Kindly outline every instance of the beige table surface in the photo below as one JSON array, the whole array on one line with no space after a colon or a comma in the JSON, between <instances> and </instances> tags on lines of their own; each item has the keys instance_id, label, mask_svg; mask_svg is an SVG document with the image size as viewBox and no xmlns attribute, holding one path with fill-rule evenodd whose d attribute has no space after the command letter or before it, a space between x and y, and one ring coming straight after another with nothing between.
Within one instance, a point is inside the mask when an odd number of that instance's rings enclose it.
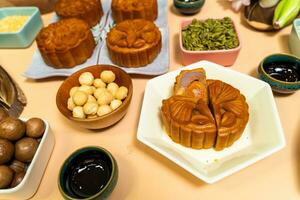
<instances>
[{"instance_id":1,"label":"beige table surface","mask_svg":"<svg viewBox=\"0 0 300 200\"><path fill-rule=\"evenodd\" d=\"M284 130L287 143L286 148L214 184L210 185L203 182L158 153L137 141L136 136L139 117L141 108L145 85L149 77L133 77L134 93L131 105L125 117L116 125L103 131L95 132L79 128L75 126L61 115L56 107L55 100L56 92L63 79L53 78L41 81L28 80L21 75L30 63L36 46L35 42L30 48L9 50L5 49L0 49L0 63L13 77L20 84L28 99L28 104L22 114L23 117L41 117L48 120L56 139L55 147L38 190L32 199L61 199L57 184L57 180L59 169L64 160L75 150L81 147L91 145L97 145L107 148L115 157L119 166L119 179L117 185L110 198L115 200L124 199L131 199L136 200L143 199L206 199L213 200L217 199L244 200L289 200L300 199L300 99L300 92L287 96L275 96L276 103ZM179 14L172 9L172 0L169 0L168 17L170 32L170 71L181 67L178 49L178 30L180 19L196 17L202 18L230 16L238 24L238 28L241 33L243 46L236 63L230 68L256 77L256 68L259 62L267 55L279 52L289 53L287 39L292 27L288 27L278 33L266 33L254 31L242 21L240 15L231 11L228 3L224 0L207 0L205 6L196 16L186 17ZM46 25L52 14L42 16Z\"/></svg>"}]
</instances>

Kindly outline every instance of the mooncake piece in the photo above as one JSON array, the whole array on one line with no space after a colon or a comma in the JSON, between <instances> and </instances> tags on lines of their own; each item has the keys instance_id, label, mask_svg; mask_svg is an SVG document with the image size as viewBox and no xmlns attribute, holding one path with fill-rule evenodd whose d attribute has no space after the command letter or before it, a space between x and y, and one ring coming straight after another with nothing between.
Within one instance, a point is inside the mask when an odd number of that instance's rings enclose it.
<instances>
[{"instance_id":1,"label":"mooncake piece","mask_svg":"<svg viewBox=\"0 0 300 200\"><path fill-rule=\"evenodd\" d=\"M163 100L161 109L162 119L166 132L173 141L187 147L199 149L213 148L218 151L230 146L241 137L249 118L248 106L245 97L241 94L239 90L224 82L217 80L206 80L206 77L204 69L200 68L192 70L184 70L176 77L176 81L174 85L173 94L170 98Z\"/></svg>"},{"instance_id":2,"label":"mooncake piece","mask_svg":"<svg viewBox=\"0 0 300 200\"><path fill-rule=\"evenodd\" d=\"M215 150L221 150L232 145L235 141L239 139L245 128L249 118L248 107L245 97L241 94L239 90L235 88L228 84L218 80L208 80L209 99L216 124L218 131L215 144Z\"/></svg>"},{"instance_id":3,"label":"mooncake piece","mask_svg":"<svg viewBox=\"0 0 300 200\"><path fill-rule=\"evenodd\" d=\"M114 20L118 23L125 20L132 19L144 19L148 20L153 21L157 18L158 12L157 4L157 0L112 0L111 8L112 12L112 16Z\"/></svg>"},{"instance_id":4,"label":"mooncake piece","mask_svg":"<svg viewBox=\"0 0 300 200\"><path fill-rule=\"evenodd\" d=\"M159 53L161 49L161 34L159 30L153 22L142 19L136 19L134 20L127 20L120 23L110 30L106 38L106 42L110 58L113 63L125 67L139 67L144 66L152 62L156 58Z\"/></svg>"},{"instance_id":5,"label":"mooncake piece","mask_svg":"<svg viewBox=\"0 0 300 200\"><path fill-rule=\"evenodd\" d=\"M95 41L91 31L87 23L82 20L75 18L70 18L66 19L63 19L44 28L40 31L36 39L37 45L41 55L43 59L46 64L55 68L71 68L77 65L84 63L92 54L95 47Z\"/></svg>"},{"instance_id":6,"label":"mooncake piece","mask_svg":"<svg viewBox=\"0 0 300 200\"><path fill-rule=\"evenodd\" d=\"M96 25L100 20L103 15L102 5L100 0L57 0L57 1L55 5L55 11L60 18L78 18L83 20L88 23L89 26L92 27Z\"/></svg>"}]
</instances>

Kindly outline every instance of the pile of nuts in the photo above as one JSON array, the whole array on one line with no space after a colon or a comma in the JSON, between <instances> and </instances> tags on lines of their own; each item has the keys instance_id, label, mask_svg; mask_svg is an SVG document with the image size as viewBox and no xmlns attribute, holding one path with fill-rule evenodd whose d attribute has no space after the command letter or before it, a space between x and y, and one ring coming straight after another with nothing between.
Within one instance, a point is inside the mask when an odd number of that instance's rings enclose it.
<instances>
[{"instance_id":1,"label":"pile of nuts","mask_svg":"<svg viewBox=\"0 0 300 200\"><path fill-rule=\"evenodd\" d=\"M46 127L44 121L39 118L32 118L24 122L20 119L9 116L6 110L0 107L0 189L8 188L12 188L18 185L23 179L25 175L26 171L32 160L39 145L39 143L44 133Z\"/></svg>"},{"instance_id":2,"label":"pile of nuts","mask_svg":"<svg viewBox=\"0 0 300 200\"><path fill-rule=\"evenodd\" d=\"M85 72L80 75L79 80L80 86L76 86L72 88L69 93L70 96L67 102L68 109L72 112L73 117L84 119L87 118L93 118L107 114L118 108L122 104L122 100L126 98L128 93L128 89L123 86L120 87L114 82L116 77L112 71L108 70L101 71L100 78L95 78L91 72Z\"/></svg>"}]
</instances>

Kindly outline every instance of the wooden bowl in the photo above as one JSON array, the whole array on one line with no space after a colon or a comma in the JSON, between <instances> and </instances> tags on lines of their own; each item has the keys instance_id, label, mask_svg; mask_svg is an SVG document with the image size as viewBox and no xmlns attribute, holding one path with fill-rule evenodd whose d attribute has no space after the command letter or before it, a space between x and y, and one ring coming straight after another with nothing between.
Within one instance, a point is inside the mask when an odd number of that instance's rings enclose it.
<instances>
[{"instance_id":1,"label":"wooden bowl","mask_svg":"<svg viewBox=\"0 0 300 200\"><path fill-rule=\"evenodd\" d=\"M64 81L60 87L57 93L56 99L56 103L59 110L64 116L77 124L82 127L90 129L99 129L107 127L112 125L118 122L126 113L131 101L133 90L132 81L130 76L126 72L119 68L114 66L108 65L94 65L96 66L91 66L78 71L73 74ZM101 72L105 70L110 70L114 72L116 76L115 82L120 86L124 86L128 88L128 96L123 101L122 105L112 112L102 116L94 118L84 119L76 118L72 116L72 112L67 108L67 101L69 97L69 92L72 87L80 85L79 81L79 77L82 73L86 72L90 72L96 77L100 77Z\"/></svg>"}]
</instances>

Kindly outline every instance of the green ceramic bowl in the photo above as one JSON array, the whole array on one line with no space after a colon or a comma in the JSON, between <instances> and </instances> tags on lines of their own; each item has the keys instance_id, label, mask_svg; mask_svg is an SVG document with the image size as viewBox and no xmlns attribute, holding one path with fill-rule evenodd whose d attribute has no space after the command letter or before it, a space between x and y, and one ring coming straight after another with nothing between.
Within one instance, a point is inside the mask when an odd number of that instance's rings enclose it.
<instances>
[{"instance_id":1,"label":"green ceramic bowl","mask_svg":"<svg viewBox=\"0 0 300 200\"><path fill-rule=\"evenodd\" d=\"M292 55L286 54L273 54L269 56L268 56L264 59L263 59L258 68L258 74L260 79L268 83L271 87L273 91L286 94L292 93L300 89L300 82L299 78L298 80L294 82L290 82L279 80L267 73L269 67L271 63L279 63L286 62L293 63L294 65L293 71L293 75L300 77L300 59L297 57Z\"/></svg>"},{"instance_id":2,"label":"green ceramic bowl","mask_svg":"<svg viewBox=\"0 0 300 200\"><path fill-rule=\"evenodd\" d=\"M118 168L116 160L113 157L106 149L100 147L92 146L88 146L80 149L71 154L66 160L63 164L60 170L58 181L58 186L61 193L64 199L71 200L79 199L88 200L98 200L107 199L112 192L116 185L118 177ZM98 170L102 168L103 174L106 172L106 179L105 181L97 175L97 173L92 172L88 171L94 169ZM91 195L87 195L84 185L89 187L93 187L94 192L96 187L96 194L95 192ZM84 177L86 178L80 180L85 180L85 184L82 185L78 178L80 176L81 178ZM102 163L96 167L95 162L92 161L97 159L97 163ZM91 176L83 176L82 173L87 173ZM77 174L77 179L74 178L74 172L78 173ZM80 189L83 188L82 190L74 190L75 187ZM83 172L82 168L83 169L88 169L87 171ZM92 177L99 177L97 178L90 178ZM82 165L83 162L86 165ZM92 166L93 168L89 167Z\"/></svg>"},{"instance_id":3,"label":"green ceramic bowl","mask_svg":"<svg viewBox=\"0 0 300 200\"><path fill-rule=\"evenodd\" d=\"M174 7L180 12L183 14L189 15L194 14L200 11L205 2L205 0L188 1L182 0L173 0Z\"/></svg>"}]
</instances>

